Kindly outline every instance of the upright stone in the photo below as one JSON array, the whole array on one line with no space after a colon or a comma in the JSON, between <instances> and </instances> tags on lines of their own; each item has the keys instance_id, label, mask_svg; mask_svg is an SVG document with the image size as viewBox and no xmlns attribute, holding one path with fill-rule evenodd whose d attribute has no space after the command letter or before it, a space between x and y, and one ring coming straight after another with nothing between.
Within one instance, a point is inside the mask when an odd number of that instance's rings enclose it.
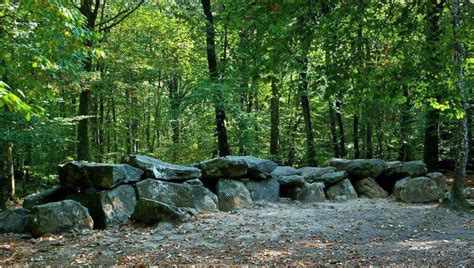
<instances>
[{"instance_id":1,"label":"upright stone","mask_svg":"<svg viewBox=\"0 0 474 268\"><path fill-rule=\"evenodd\" d=\"M280 188L280 184L274 179L269 179L262 181L246 181L245 184L250 194L253 201L263 200L271 202L277 202L279 197Z\"/></svg>"},{"instance_id":2,"label":"upright stone","mask_svg":"<svg viewBox=\"0 0 474 268\"><path fill-rule=\"evenodd\" d=\"M415 177L424 176L427 172L427 168L426 164L422 161L413 161L407 162L393 161L387 163L387 168L375 179L378 184L389 193L392 193L395 183L400 180L407 177Z\"/></svg>"},{"instance_id":3,"label":"upright stone","mask_svg":"<svg viewBox=\"0 0 474 268\"><path fill-rule=\"evenodd\" d=\"M33 207L28 224L28 228L32 236L36 238L48 234L54 234L63 233L75 229L81 230L82 229L93 229L93 221L87 209L78 202L71 200L64 200L64 201L48 203L46 204Z\"/></svg>"},{"instance_id":4,"label":"upright stone","mask_svg":"<svg viewBox=\"0 0 474 268\"><path fill-rule=\"evenodd\" d=\"M136 184L137 193L139 199L148 199L157 201L174 206L179 207L185 207L194 208L195 206L193 197L192 193L192 189L191 185L187 184L181 184L169 182L159 181L151 179L147 179Z\"/></svg>"},{"instance_id":5,"label":"upright stone","mask_svg":"<svg viewBox=\"0 0 474 268\"><path fill-rule=\"evenodd\" d=\"M25 233L28 231L26 227L27 227L27 223L29 219L29 211L25 209L20 208L16 209L8 209L0 212L0 233Z\"/></svg>"},{"instance_id":6,"label":"upright stone","mask_svg":"<svg viewBox=\"0 0 474 268\"><path fill-rule=\"evenodd\" d=\"M146 199L143 198L138 200L134 213L132 214L131 219L137 222L149 225L161 222L180 223L187 221L190 217L185 211L181 209L171 205L154 200Z\"/></svg>"},{"instance_id":7,"label":"upright stone","mask_svg":"<svg viewBox=\"0 0 474 268\"><path fill-rule=\"evenodd\" d=\"M201 170L194 167L182 166L169 163L143 155L128 155L124 158L124 162L133 166L141 169L145 171L145 176L148 178L152 178L167 181L181 182L189 180L197 179L201 178Z\"/></svg>"},{"instance_id":8,"label":"upright stone","mask_svg":"<svg viewBox=\"0 0 474 268\"><path fill-rule=\"evenodd\" d=\"M397 201L408 203L422 203L435 202L444 199L444 193L432 179L425 177L418 177L416 178L407 178L397 181L394 188L394 195Z\"/></svg>"},{"instance_id":9,"label":"upright stone","mask_svg":"<svg viewBox=\"0 0 474 268\"><path fill-rule=\"evenodd\" d=\"M357 193L361 196L365 196L372 199L375 198L384 198L388 197L388 193L381 187L377 184L375 180L371 178L366 178L364 179L359 181L355 183L355 189Z\"/></svg>"},{"instance_id":10,"label":"upright stone","mask_svg":"<svg viewBox=\"0 0 474 268\"><path fill-rule=\"evenodd\" d=\"M252 204L252 200L250 194L248 190L243 183L238 181L226 179L220 179L217 185L217 191L219 202L219 209L222 211L231 211L250 206Z\"/></svg>"},{"instance_id":11,"label":"upright stone","mask_svg":"<svg viewBox=\"0 0 474 268\"><path fill-rule=\"evenodd\" d=\"M298 200L304 203L323 202L327 199L326 198L324 190L325 186L324 183L316 182L314 183L305 183L305 185L301 187L297 188L297 189L294 193L293 199Z\"/></svg>"},{"instance_id":12,"label":"upright stone","mask_svg":"<svg viewBox=\"0 0 474 268\"><path fill-rule=\"evenodd\" d=\"M326 197L331 200L338 201L342 201L350 199L354 199L358 197L358 196L354 188L351 183L349 179L345 179L340 182L326 189Z\"/></svg>"},{"instance_id":13,"label":"upright stone","mask_svg":"<svg viewBox=\"0 0 474 268\"><path fill-rule=\"evenodd\" d=\"M94 221L94 228L99 229L105 229L106 227L126 223L135 209L136 201L136 194L133 186L129 185L123 185L113 189L104 191L72 194L68 196L68 199L74 200L80 203L87 208Z\"/></svg>"}]
</instances>

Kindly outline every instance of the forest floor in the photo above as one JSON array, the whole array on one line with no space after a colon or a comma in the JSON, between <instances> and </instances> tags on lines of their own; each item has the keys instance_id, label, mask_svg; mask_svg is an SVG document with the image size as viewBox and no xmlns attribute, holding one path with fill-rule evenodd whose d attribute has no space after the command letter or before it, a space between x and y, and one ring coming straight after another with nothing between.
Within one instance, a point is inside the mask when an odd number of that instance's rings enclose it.
<instances>
[{"instance_id":1,"label":"forest floor","mask_svg":"<svg viewBox=\"0 0 474 268\"><path fill-rule=\"evenodd\" d=\"M127 265L176 264L213 265L217 264L298 265L335 264L358 265L405 264L409 265L474 266L474 219L472 215L454 212L441 208L437 204L423 205L408 205L389 200L358 199L342 203L326 203L306 204L290 201L275 203L255 203L252 208L244 209L231 213L220 212L199 214L191 222L174 227L163 224L152 227L143 227L127 225L84 233L72 233L62 236L51 236L39 239L33 239L26 235L0 234L0 265L28 264L33 265Z\"/></svg>"}]
</instances>

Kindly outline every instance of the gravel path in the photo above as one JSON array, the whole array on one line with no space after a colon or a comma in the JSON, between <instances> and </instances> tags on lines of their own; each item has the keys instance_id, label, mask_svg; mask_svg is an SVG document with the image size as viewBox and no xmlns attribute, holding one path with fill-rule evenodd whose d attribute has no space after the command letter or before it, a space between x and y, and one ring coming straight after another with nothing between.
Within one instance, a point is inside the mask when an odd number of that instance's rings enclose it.
<instances>
[{"instance_id":1,"label":"gravel path","mask_svg":"<svg viewBox=\"0 0 474 268\"><path fill-rule=\"evenodd\" d=\"M409 265L474 266L474 216L457 213L431 205L407 205L388 200L358 199L343 203L302 204L298 202L274 203L257 203L251 208L231 213L211 213L198 215L193 221L174 228L165 224L152 227L143 227L128 225L85 234L72 233L64 236L52 236L35 240L26 235L0 235L0 265L26 264L37 265L64 265L69 264L110 265L127 264L131 265L172 264L243 264L272 265L313 265L320 264L375 265L404 264Z\"/></svg>"}]
</instances>

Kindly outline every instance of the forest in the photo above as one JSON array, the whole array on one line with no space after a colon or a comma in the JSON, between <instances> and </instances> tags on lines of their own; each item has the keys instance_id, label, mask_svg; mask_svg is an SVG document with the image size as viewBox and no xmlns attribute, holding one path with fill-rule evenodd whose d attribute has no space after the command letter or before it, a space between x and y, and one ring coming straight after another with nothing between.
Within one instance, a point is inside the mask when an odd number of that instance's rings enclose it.
<instances>
[{"instance_id":1,"label":"forest","mask_svg":"<svg viewBox=\"0 0 474 268\"><path fill-rule=\"evenodd\" d=\"M300 248L298 255L290 255L289 246L259 243L272 236L254 227L261 240L228 240L216 256L204 251L184 258L176 246L154 256L142 255L139 248L105 256L104 262L94 262L88 253L64 253L70 264L114 265L121 264L209 264L314 265L319 263L340 264L384 264L397 263L471 266L474 260L468 256L473 247L474 148L473 144L474 82L474 2L467 0L244 0L1 0L0 5L0 210L25 207L29 196L59 186L64 195L104 191L132 185L140 196L139 186L154 172L154 180L181 183L196 178L209 196L219 197L218 208L222 211L220 187L225 178L237 178L244 183L253 199L253 180L275 178L280 186L275 198L290 198L289 203L262 205L239 213L253 220L273 209L288 213L288 224L293 224L303 215L339 217L342 212L358 219L357 208L367 211L386 206L391 210L408 209L407 215L418 215L409 205L400 206L393 199L406 203L424 203L421 222L405 223L418 230L442 228L451 221L457 223L444 231L449 241L440 252L456 251L452 256L404 255L388 260L391 249L382 247L380 256L372 260L361 255L378 255L369 251L358 255L314 256ZM18 237L0 237L0 265L25 264L60 264L61 256ZM440 175L446 182L445 195L417 202L424 193L415 192L415 199L401 201L397 188L402 177L432 178L437 184ZM217 211L216 217L195 215L201 225L225 226L224 233L241 232L228 222L237 215ZM193 221L192 231L187 223L164 235L192 252L178 234L192 232L190 241L199 240L205 231ZM379 205L360 201L362 185L360 180L367 178L386 198ZM84 204L94 221L90 243L110 245L116 227L96 234L97 220L91 208ZM336 202L307 205L301 196L308 188L314 200L315 183L322 183L322 195ZM339 202L351 198L346 193L330 198L335 181L342 185L339 174L346 179L356 198L347 202ZM313 226L302 230L300 234L309 237L320 231L335 233L349 227L338 221L325 223L330 228L322 231ZM244 249L227 249L242 242L262 250L266 254L247 256ZM76 242L60 236L57 243L70 250ZM126 225L132 241L143 239L134 227ZM40 260L27 257L32 248L43 254ZM141 172L141 182L129 177L130 172ZM110 186L105 186L108 168L112 169ZM139 205L152 206L140 201L131 218L137 219ZM291 208L301 201L304 205L298 213ZM237 176L237 167L246 164L246 171ZM265 225L279 225L279 219L271 219ZM114 181L120 172L127 173L119 182ZM317 243L326 244L335 237L327 237ZM149 237L158 229L144 229ZM57 201L57 196L35 205ZM170 168L180 174L167 177ZM458 227L463 230L460 238L454 234ZM399 222L382 224L396 228ZM326 168L335 168L325 178ZM285 173L274 173L285 166ZM102 250L92 247L93 255ZM291 176L305 177L300 182ZM77 184L76 177L88 186ZM3 225L0 211L0 233Z\"/></svg>"}]
</instances>

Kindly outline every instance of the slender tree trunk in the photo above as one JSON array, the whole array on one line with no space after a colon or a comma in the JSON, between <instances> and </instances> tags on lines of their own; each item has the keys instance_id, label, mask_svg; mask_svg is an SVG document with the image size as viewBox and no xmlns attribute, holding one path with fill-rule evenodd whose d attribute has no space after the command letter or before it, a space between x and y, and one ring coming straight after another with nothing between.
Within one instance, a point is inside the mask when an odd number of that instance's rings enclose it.
<instances>
[{"instance_id":1,"label":"slender tree trunk","mask_svg":"<svg viewBox=\"0 0 474 268\"><path fill-rule=\"evenodd\" d=\"M372 135L372 128L371 123L366 122L366 158L371 159L369 158L373 158L373 152Z\"/></svg>"},{"instance_id":2,"label":"slender tree trunk","mask_svg":"<svg viewBox=\"0 0 474 268\"><path fill-rule=\"evenodd\" d=\"M89 141L88 118L81 118L79 121L77 131L78 142L77 147L77 156L78 160L83 160L87 161L90 160ZM87 89L80 92L80 96L79 105L79 116L83 117L87 117L89 114L89 103L91 96L91 91Z\"/></svg>"},{"instance_id":3,"label":"slender tree trunk","mask_svg":"<svg viewBox=\"0 0 474 268\"><path fill-rule=\"evenodd\" d=\"M307 146L307 164L310 166L316 166L317 164L315 144L312 126L310 107L309 103L308 90L308 82L307 78L308 60L305 55L302 64L302 68L299 75L300 77L299 92L304 120Z\"/></svg>"},{"instance_id":4,"label":"slender tree trunk","mask_svg":"<svg viewBox=\"0 0 474 268\"><path fill-rule=\"evenodd\" d=\"M7 178L6 183L8 198L10 199L14 199L15 197L15 175L14 170L13 149L13 143L11 142L7 142L6 147L7 170Z\"/></svg>"},{"instance_id":5,"label":"slender tree trunk","mask_svg":"<svg viewBox=\"0 0 474 268\"><path fill-rule=\"evenodd\" d=\"M178 147L180 140L180 123L179 125L180 103L179 88L178 77L175 75L170 78L168 85L169 93L171 108L171 118L172 116L171 123L172 132L173 150L173 162L176 162L178 159Z\"/></svg>"},{"instance_id":6,"label":"slender tree trunk","mask_svg":"<svg viewBox=\"0 0 474 268\"><path fill-rule=\"evenodd\" d=\"M104 98L102 88L99 94L98 101L99 108L98 106L99 111L98 126L98 143L99 149L98 158L98 162L104 162L105 149L105 145L104 124L104 117L105 113L104 108Z\"/></svg>"},{"instance_id":7,"label":"slender tree trunk","mask_svg":"<svg viewBox=\"0 0 474 268\"><path fill-rule=\"evenodd\" d=\"M207 55L209 71L211 80L215 83L219 83L219 76L216 57L215 44L215 35L211 5L210 0L201 0L202 5L205 17L206 17L206 33ZM218 150L220 156L225 156L231 154L230 147L228 141L227 131L226 124L226 115L221 103L222 99L221 95L218 91L217 96L215 103L215 113L216 131L218 142Z\"/></svg>"},{"instance_id":8,"label":"slender tree trunk","mask_svg":"<svg viewBox=\"0 0 474 268\"><path fill-rule=\"evenodd\" d=\"M342 115L342 103L340 100L336 100L336 108L337 108L336 112L336 116L338 124L339 132L339 142L340 156L344 158L346 155L345 140L344 127Z\"/></svg>"},{"instance_id":9,"label":"slender tree trunk","mask_svg":"<svg viewBox=\"0 0 474 268\"><path fill-rule=\"evenodd\" d=\"M271 127L270 148L270 152L273 156L274 159L278 159L279 149L279 97L280 97L278 88L277 84L278 82L276 77L272 77L271 86L272 91L271 106Z\"/></svg>"},{"instance_id":10,"label":"slender tree trunk","mask_svg":"<svg viewBox=\"0 0 474 268\"><path fill-rule=\"evenodd\" d=\"M410 138L412 130L411 123L412 122L411 115L411 104L408 87L405 84L403 87L403 94L405 98L405 103L401 107L400 138L400 144L398 158L399 161L408 161L412 160L412 149L411 142Z\"/></svg>"},{"instance_id":11,"label":"slender tree trunk","mask_svg":"<svg viewBox=\"0 0 474 268\"><path fill-rule=\"evenodd\" d=\"M6 184L6 179L4 176L4 168L5 160L2 153L2 155L0 155L0 210L2 210L6 208L7 195L6 193L7 189ZM6 150L6 146L2 146L0 149L5 150Z\"/></svg>"},{"instance_id":12,"label":"slender tree trunk","mask_svg":"<svg viewBox=\"0 0 474 268\"><path fill-rule=\"evenodd\" d=\"M340 154L339 148L337 131L336 126L336 118L334 106L332 101L328 101L329 113L330 123L330 127L332 139L333 148L335 157L337 158L341 157Z\"/></svg>"},{"instance_id":13,"label":"slender tree trunk","mask_svg":"<svg viewBox=\"0 0 474 268\"><path fill-rule=\"evenodd\" d=\"M439 130L438 132L440 114L439 110L435 109L429 106L426 114L425 123L424 146L424 160L427 165L428 170L432 171L437 169L438 165L439 147L438 148L439 142Z\"/></svg>"},{"instance_id":14,"label":"slender tree trunk","mask_svg":"<svg viewBox=\"0 0 474 268\"><path fill-rule=\"evenodd\" d=\"M359 118L358 114L354 114L353 119L353 133L354 151L354 157L355 159L359 159L360 158L360 154L359 135Z\"/></svg>"}]
</instances>

